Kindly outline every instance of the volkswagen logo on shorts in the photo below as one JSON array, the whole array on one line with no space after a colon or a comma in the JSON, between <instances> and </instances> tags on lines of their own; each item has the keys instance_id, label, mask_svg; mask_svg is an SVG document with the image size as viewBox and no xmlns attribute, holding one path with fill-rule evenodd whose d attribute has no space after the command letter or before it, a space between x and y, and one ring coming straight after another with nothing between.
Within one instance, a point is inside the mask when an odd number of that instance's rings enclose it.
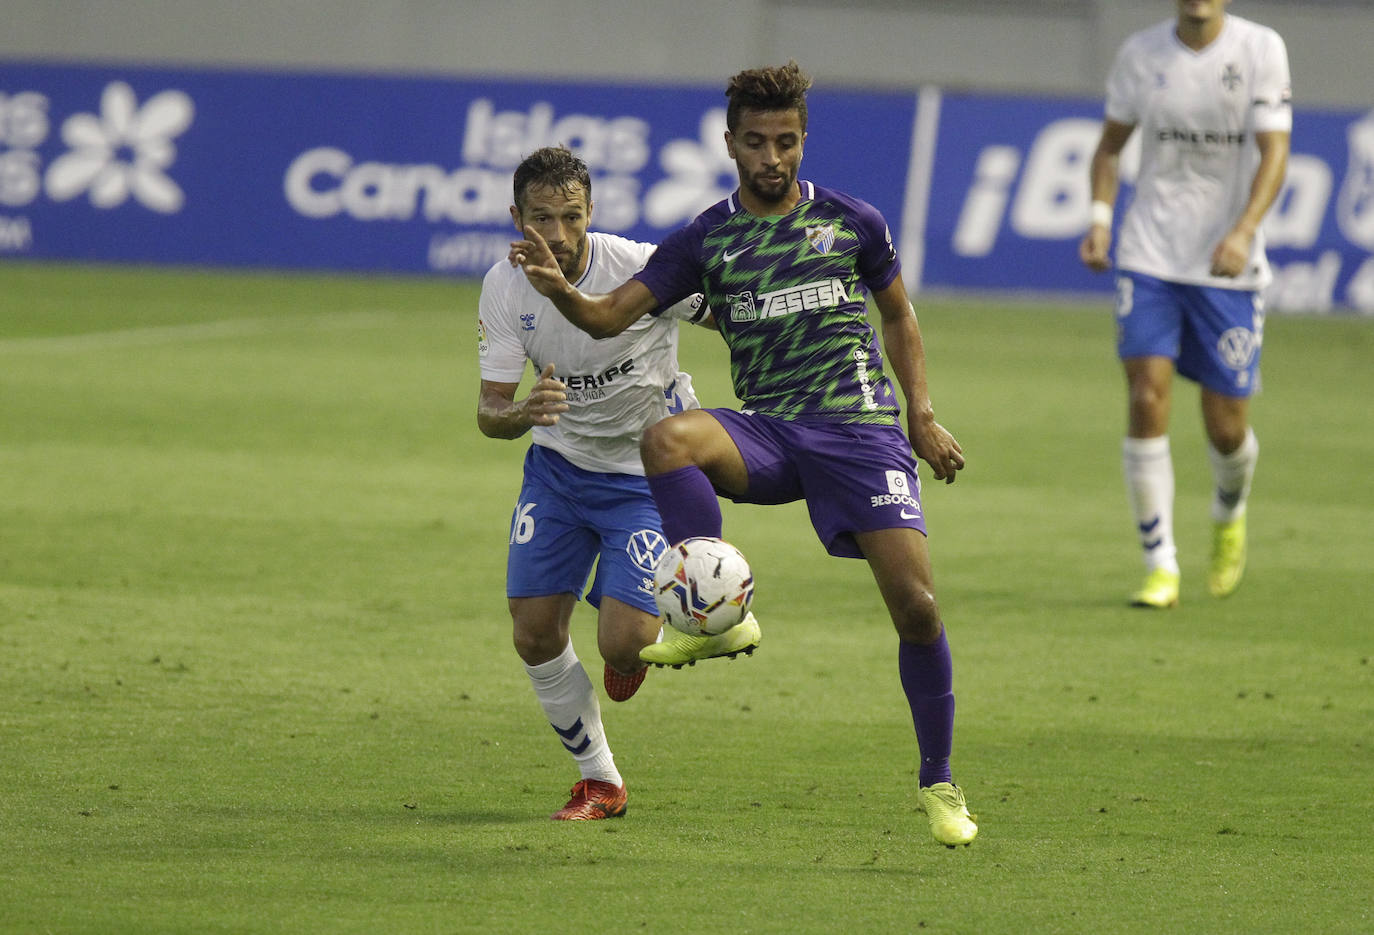
<instances>
[{"instance_id":1,"label":"volkswagen logo on shorts","mask_svg":"<svg viewBox=\"0 0 1374 935\"><path fill-rule=\"evenodd\" d=\"M1228 366L1236 370L1246 369L1254 358L1258 342L1253 332L1243 327L1234 327L1224 332L1219 338L1217 347L1220 358Z\"/></svg>"},{"instance_id":2,"label":"volkswagen logo on shorts","mask_svg":"<svg viewBox=\"0 0 1374 935\"><path fill-rule=\"evenodd\" d=\"M643 529L632 534L629 538L626 545L626 552L638 567L647 571L652 572L656 565L658 559L667 547L666 539L658 532L653 530Z\"/></svg>"}]
</instances>

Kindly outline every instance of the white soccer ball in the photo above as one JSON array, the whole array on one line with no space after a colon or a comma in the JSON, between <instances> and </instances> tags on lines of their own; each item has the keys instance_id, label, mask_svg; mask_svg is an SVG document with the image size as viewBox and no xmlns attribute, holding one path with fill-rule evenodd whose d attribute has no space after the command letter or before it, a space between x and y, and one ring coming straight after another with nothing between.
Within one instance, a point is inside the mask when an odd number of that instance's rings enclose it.
<instances>
[{"instance_id":1,"label":"white soccer ball","mask_svg":"<svg viewBox=\"0 0 1374 935\"><path fill-rule=\"evenodd\" d=\"M666 549L657 564L655 571L655 591L658 608L670 625L681 632L696 636L719 634L740 623L749 611L754 591L753 575L749 563L736 547L718 538L692 537Z\"/></svg>"}]
</instances>

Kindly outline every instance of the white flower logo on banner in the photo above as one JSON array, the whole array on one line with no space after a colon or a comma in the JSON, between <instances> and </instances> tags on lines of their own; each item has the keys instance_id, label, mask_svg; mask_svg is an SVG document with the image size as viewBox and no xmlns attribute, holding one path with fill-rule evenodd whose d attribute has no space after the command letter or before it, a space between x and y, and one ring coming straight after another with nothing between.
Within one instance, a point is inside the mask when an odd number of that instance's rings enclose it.
<instances>
[{"instance_id":1,"label":"white flower logo on banner","mask_svg":"<svg viewBox=\"0 0 1374 935\"><path fill-rule=\"evenodd\" d=\"M181 189L164 171L176 160L176 148L171 140L189 127L195 113L192 99L180 90L167 90L154 95L140 109L131 86L118 80L107 85L101 99L101 114L75 113L62 124L61 137L71 151L54 160L46 174L47 192L54 200L67 201L88 190L93 206L109 210L125 202L131 194L145 207L167 215L181 210L185 196Z\"/></svg>"},{"instance_id":2,"label":"white flower logo on banner","mask_svg":"<svg viewBox=\"0 0 1374 935\"><path fill-rule=\"evenodd\" d=\"M1348 240L1367 249L1374 249L1374 110L1350 124L1347 131L1349 156L1345 176L1338 197L1336 214L1339 227Z\"/></svg>"},{"instance_id":3,"label":"white flower logo on banner","mask_svg":"<svg viewBox=\"0 0 1374 935\"><path fill-rule=\"evenodd\" d=\"M699 126L699 140L679 139L665 143L660 152L660 163L669 175L651 188L644 201L645 215L650 224L661 228L674 227L729 195L738 184L735 163L729 156L724 143L724 133L726 129L725 110L719 107L703 114Z\"/></svg>"}]
</instances>

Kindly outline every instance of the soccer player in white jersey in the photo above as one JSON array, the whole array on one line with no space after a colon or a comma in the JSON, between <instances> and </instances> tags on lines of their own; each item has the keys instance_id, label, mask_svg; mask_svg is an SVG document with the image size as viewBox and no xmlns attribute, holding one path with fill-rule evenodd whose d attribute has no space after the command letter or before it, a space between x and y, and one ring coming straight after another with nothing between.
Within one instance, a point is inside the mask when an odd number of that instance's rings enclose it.
<instances>
[{"instance_id":1,"label":"soccer player in white jersey","mask_svg":"<svg viewBox=\"0 0 1374 935\"><path fill-rule=\"evenodd\" d=\"M1091 162L1092 220L1080 247L1080 259L1098 272L1109 268L1119 156L1134 130L1141 133L1141 157L1134 198L1121 221L1115 254L1117 342L1129 389L1128 430L1123 445L1123 469L1147 569L1146 579L1130 602L1141 607L1166 608L1178 604L1180 575L1173 533L1174 478L1168 434L1173 372L1198 383L1215 489L1210 511L1214 526L1208 585L1213 596L1228 597L1240 584L1246 560L1246 506L1259 448L1249 421L1249 398L1257 390L1263 325L1261 291L1271 280L1261 224L1285 180L1291 133L1290 75L1285 44L1276 31L1225 12L1230 0L1176 0L1178 17L1132 35L1120 49L1108 79L1103 131Z\"/></svg>"},{"instance_id":2,"label":"soccer player in white jersey","mask_svg":"<svg viewBox=\"0 0 1374 935\"><path fill-rule=\"evenodd\" d=\"M598 609L598 647L605 662L604 687L612 700L629 700L645 677L639 651L659 638L661 628L652 590L653 568L666 543L637 449L643 429L671 413L697 406L689 375L677 371L678 317L700 322L710 313L697 295L608 340L594 340L571 325L530 286L522 272L503 260L485 274L479 304L480 391L476 421L488 437L511 439L532 433L509 541L507 592L515 645L548 720L582 772L567 805L551 817L561 820L601 819L625 814L626 790L605 737L597 697L569 637L571 615L595 562L597 570L586 599ZM515 171L512 218L518 230L536 229L547 239L566 278L592 289L608 289L639 270L655 247L587 229L593 209L587 165L565 148L544 148L527 157ZM536 380L527 396L515 398L528 359Z\"/></svg>"}]
</instances>

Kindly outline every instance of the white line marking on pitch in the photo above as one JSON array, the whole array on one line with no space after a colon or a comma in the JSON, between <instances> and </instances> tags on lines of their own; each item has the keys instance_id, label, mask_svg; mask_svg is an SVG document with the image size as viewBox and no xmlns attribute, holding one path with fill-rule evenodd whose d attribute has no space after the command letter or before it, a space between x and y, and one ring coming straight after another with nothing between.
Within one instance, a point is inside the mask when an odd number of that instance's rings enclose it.
<instances>
[{"instance_id":1,"label":"white line marking on pitch","mask_svg":"<svg viewBox=\"0 0 1374 935\"><path fill-rule=\"evenodd\" d=\"M0 353L32 352L45 353L75 352L161 345L297 331L358 329L380 326L394 321L394 315L377 310L274 318L242 318L200 323L122 329L61 336L0 339Z\"/></svg>"}]
</instances>

